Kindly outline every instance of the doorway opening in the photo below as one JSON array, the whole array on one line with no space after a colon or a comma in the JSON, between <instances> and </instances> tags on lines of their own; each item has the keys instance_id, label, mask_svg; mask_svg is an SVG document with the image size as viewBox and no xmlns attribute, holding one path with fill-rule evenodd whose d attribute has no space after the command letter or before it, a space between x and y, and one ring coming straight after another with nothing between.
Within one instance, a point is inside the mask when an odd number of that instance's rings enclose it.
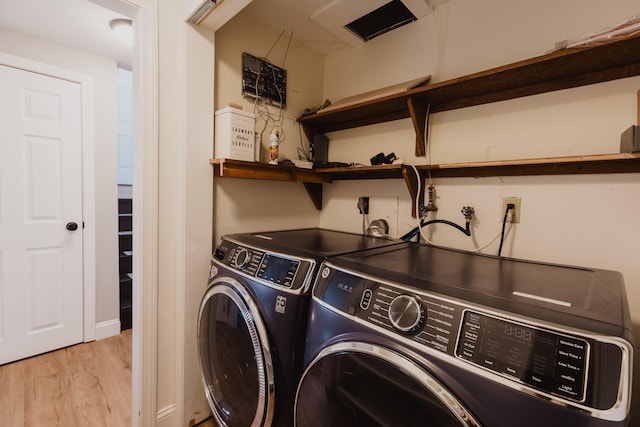
<instances>
[{"instance_id":1,"label":"doorway opening","mask_svg":"<svg viewBox=\"0 0 640 427\"><path fill-rule=\"evenodd\" d=\"M115 217L118 213L117 202L119 198L114 160L118 142L111 135L111 128L106 133L100 117L101 113L95 105L104 99L100 79L94 76L90 85L95 100L93 125L97 131L91 132L95 140L95 157L92 149L87 155L91 160L86 164L96 176L90 180L85 201L97 215L97 220L85 218L86 224L85 233L89 228L98 236L90 242L95 252L84 256L86 266L85 271L92 270L86 275L96 279L96 292L85 296L85 305L95 309L94 317L88 320L92 333L85 336L85 341L113 336L123 329L132 328L131 314L134 310L130 286L120 291L118 284L118 275L114 266L118 259L119 245ZM6 50L10 54L52 64L66 69L77 70L81 74L92 75L93 63L75 56L71 49L96 57L110 58L101 51L101 45L94 38L104 31L88 10L96 7L120 15L130 17L137 16L139 12L135 2L124 2L120 0L66 0L63 5L45 0L2 0L0 23L0 32L12 35L0 44L0 51ZM70 19L85 31L73 35L74 40L67 43L64 39L75 26L65 19ZM128 293L129 305L120 303L119 291L125 299ZM105 164L114 169L108 172L109 178L105 179ZM110 237L108 244L104 246L106 229ZM127 66L130 70L134 58L129 58ZM108 144L108 156L101 155ZM6 42L14 39L18 41L12 46ZM108 214L109 219L108 224L101 220ZM83 48L79 44L84 41L89 47ZM82 231L82 218L77 223ZM135 371L141 364L133 363ZM134 349L140 346L139 342L133 344ZM130 194L133 182L128 184ZM111 94L115 96L115 90L111 87ZM134 110L130 101L130 113ZM55 10L51 13L47 12L51 8ZM102 286L107 281L109 286Z\"/></svg>"},{"instance_id":2,"label":"doorway opening","mask_svg":"<svg viewBox=\"0 0 640 427\"><path fill-rule=\"evenodd\" d=\"M118 215L119 286L120 322L122 332L132 328L132 322L133 302L132 297L133 275L133 152L133 72L119 67L117 71L118 91Z\"/></svg>"}]
</instances>

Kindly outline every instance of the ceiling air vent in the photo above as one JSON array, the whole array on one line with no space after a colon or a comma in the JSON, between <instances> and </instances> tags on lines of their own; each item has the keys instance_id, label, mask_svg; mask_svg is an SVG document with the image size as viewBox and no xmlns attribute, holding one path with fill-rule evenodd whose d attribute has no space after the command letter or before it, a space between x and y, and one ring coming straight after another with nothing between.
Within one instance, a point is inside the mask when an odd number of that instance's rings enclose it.
<instances>
[{"instance_id":1,"label":"ceiling air vent","mask_svg":"<svg viewBox=\"0 0 640 427\"><path fill-rule=\"evenodd\" d=\"M418 20L434 11L435 3L441 4L450 0L324 0L330 2L322 8L313 13L309 18L352 47L360 45L373 38L411 22Z\"/></svg>"},{"instance_id":2,"label":"ceiling air vent","mask_svg":"<svg viewBox=\"0 0 640 427\"><path fill-rule=\"evenodd\" d=\"M417 20L417 17L399 0L394 0L386 4L347 24L344 26L364 41L368 41L387 32Z\"/></svg>"}]
</instances>

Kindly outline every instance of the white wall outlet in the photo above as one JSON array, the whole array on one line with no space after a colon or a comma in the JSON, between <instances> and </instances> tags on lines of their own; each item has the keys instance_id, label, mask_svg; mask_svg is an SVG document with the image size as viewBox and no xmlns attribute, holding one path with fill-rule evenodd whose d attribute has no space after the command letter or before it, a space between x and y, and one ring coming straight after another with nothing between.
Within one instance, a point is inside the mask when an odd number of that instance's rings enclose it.
<instances>
[{"instance_id":1,"label":"white wall outlet","mask_svg":"<svg viewBox=\"0 0 640 427\"><path fill-rule=\"evenodd\" d=\"M373 221L377 219L385 219L389 225L389 237L396 238L398 237L398 207L399 199L396 197L369 197L369 212L368 216L369 222Z\"/></svg>"},{"instance_id":2,"label":"white wall outlet","mask_svg":"<svg viewBox=\"0 0 640 427\"><path fill-rule=\"evenodd\" d=\"M507 222L518 223L520 222L521 204L521 197L504 197L502 200L502 205L500 213L500 222L503 222L505 212L508 204L513 204L515 208L510 211L510 217L507 217Z\"/></svg>"}]
</instances>

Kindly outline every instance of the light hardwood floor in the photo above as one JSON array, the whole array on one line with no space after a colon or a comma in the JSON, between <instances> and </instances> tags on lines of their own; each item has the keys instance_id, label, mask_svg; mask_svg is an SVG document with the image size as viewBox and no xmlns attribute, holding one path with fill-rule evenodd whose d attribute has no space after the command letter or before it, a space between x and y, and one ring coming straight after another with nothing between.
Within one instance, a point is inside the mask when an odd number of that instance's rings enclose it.
<instances>
[{"instance_id":1,"label":"light hardwood floor","mask_svg":"<svg viewBox=\"0 0 640 427\"><path fill-rule=\"evenodd\" d=\"M131 329L117 336L89 343L84 343L24 360L0 366L0 427L127 427L131 426Z\"/></svg>"}]
</instances>

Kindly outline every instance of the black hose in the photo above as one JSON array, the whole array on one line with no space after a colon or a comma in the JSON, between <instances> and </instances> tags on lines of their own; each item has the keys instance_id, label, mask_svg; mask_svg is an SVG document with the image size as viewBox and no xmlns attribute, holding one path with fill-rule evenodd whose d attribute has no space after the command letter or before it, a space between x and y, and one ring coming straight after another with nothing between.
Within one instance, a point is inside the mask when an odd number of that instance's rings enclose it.
<instances>
[{"instance_id":1,"label":"black hose","mask_svg":"<svg viewBox=\"0 0 640 427\"><path fill-rule=\"evenodd\" d=\"M425 222L421 222L421 226L423 227L431 224L438 223L443 223L451 226L458 229L459 230L466 235L469 236L471 235L470 226L470 222L466 220L466 229L457 224L447 220L439 219L436 219Z\"/></svg>"},{"instance_id":2,"label":"black hose","mask_svg":"<svg viewBox=\"0 0 640 427\"><path fill-rule=\"evenodd\" d=\"M439 219L435 219L425 222L422 219L420 227L424 227L433 224L437 223L441 223L449 225L457 229L466 235L471 237L470 222L468 219L466 222L466 228L447 220ZM399 238L402 240L409 241L419 233L419 227L416 227L401 237Z\"/></svg>"},{"instance_id":3,"label":"black hose","mask_svg":"<svg viewBox=\"0 0 640 427\"><path fill-rule=\"evenodd\" d=\"M510 205L507 205L504 216L502 226L501 238L499 248L498 255L500 258L501 254L504 240L505 233L505 229L507 221L508 214L511 207Z\"/></svg>"}]
</instances>

